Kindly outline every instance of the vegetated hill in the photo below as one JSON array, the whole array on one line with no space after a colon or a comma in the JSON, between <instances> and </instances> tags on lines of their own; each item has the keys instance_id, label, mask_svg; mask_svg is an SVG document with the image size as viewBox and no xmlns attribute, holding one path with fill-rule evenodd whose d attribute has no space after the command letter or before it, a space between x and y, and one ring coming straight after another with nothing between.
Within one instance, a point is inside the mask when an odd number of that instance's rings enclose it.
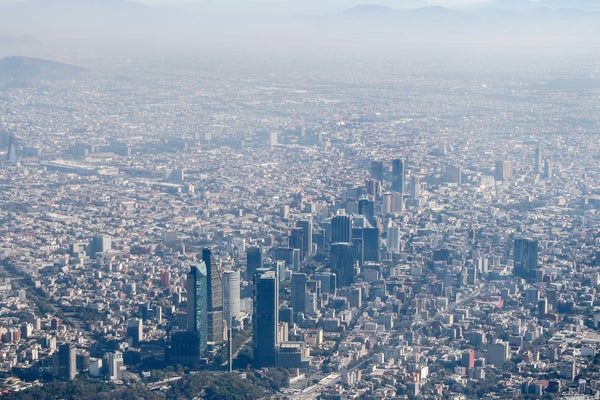
<instances>
[{"instance_id":1,"label":"vegetated hill","mask_svg":"<svg viewBox=\"0 0 600 400\"><path fill-rule=\"evenodd\" d=\"M0 60L0 88L36 86L45 82L55 81L60 80L71 79L84 70L83 68L59 62L41 59L25 57L5 57Z\"/></svg>"}]
</instances>

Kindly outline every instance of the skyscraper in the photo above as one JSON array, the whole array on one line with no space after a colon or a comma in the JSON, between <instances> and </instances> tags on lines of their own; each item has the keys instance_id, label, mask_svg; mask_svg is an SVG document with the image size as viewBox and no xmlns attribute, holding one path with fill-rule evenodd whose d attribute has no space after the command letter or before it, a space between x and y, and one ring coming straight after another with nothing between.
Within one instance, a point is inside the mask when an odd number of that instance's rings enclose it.
<instances>
[{"instance_id":1,"label":"skyscraper","mask_svg":"<svg viewBox=\"0 0 600 400\"><path fill-rule=\"evenodd\" d=\"M230 321L235 318L241 313L240 306L240 273L239 269L234 271L225 271L223 274L223 284L224 316L226 321Z\"/></svg>"},{"instance_id":2,"label":"skyscraper","mask_svg":"<svg viewBox=\"0 0 600 400\"><path fill-rule=\"evenodd\" d=\"M517 238L514 241L514 262L513 275L516 276L531 280L535 279L538 260L538 241L533 239Z\"/></svg>"},{"instance_id":3,"label":"skyscraper","mask_svg":"<svg viewBox=\"0 0 600 400\"><path fill-rule=\"evenodd\" d=\"M258 245L254 245L247 248L247 266L246 275L247 281L252 282L255 273L257 269L262 268L263 266L262 248Z\"/></svg>"},{"instance_id":4,"label":"skyscraper","mask_svg":"<svg viewBox=\"0 0 600 400\"><path fill-rule=\"evenodd\" d=\"M335 243L331 245L331 271L336 273L337 278L337 282L340 287L351 285L354 281L354 272L355 260L353 247L352 243Z\"/></svg>"},{"instance_id":5,"label":"skyscraper","mask_svg":"<svg viewBox=\"0 0 600 400\"><path fill-rule=\"evenodd\" d=\"M400 193L404 195L405 171L404 159L393 159L392 162L392 191Z\"/></svg>"},{"instance_id":6,"label":"skyscraper","mask_svg":"<svg viewBox=\"0 0 600 400\"><path fill-rule=\"evenodd\" d=\"M421 188L420 180L418 176L412 174L411 178L410 187L411 197L413 200L417 200L420 196Z\"/></svg>"},{"instance_id":7,"label":"skyscraper","mask_svg":"<svg viewBox=\"0 0 600 400\"><path fill-rule=\"evenodd\" d=\"M349 216L345 215L337 215L332 218L331 225L331 243L335 243L342 242L347 243L351 242L351 220Z\"/></svg>"},{"instance_id":8,"label":"skyscraper","mask_svg":"<svg viewBox=\"0 0 600 400\"><path fill-rule=\"evenodd\" d=\"M305 248L304 239L304 228L295 228L290 231L289 244L290 248L297 249L300 255L300 259L304 259L305 255L304 248Z\"/></svg>"},{"instance_id":9,"label":"skyscraper","mask_svg":"<svg viewBox=\"0 0 600 400\"><path fill-rule=\"evenodd\" d=\"M363 248L363 260L366 261L379 262L379 254L380 234L379 229L375 228L362 228Z\"/></svg>"},{"instance_id":10,"label":"skyscraper","mask_svg":"<svg viewBox=\"0 0 600 400\"><path fill-rule=\"evenodd\" d=\"M291 280L291 293L290 304L293 310L294 314L300 312L305 313L306 293L308 277L305 273L293 273Z\"/></svg>"},{"instance_id":11,"label":"skyscraper","mask_svg":"<svg viewBox=\"0 0 600 400\"><path fill-rule=\"evenodd\" d=\"M253 306L253 337L254 365L259 368L277 366L278 329L278 314L279 310L278 287L278 281L276 271L260 271L256 273L254 281Z\"/></svg>"},{"instance_id":12,"label":"skyscraper","mask_svg":"<svg viewBox=\"0 0 600 400\"><path fill-rule=\"evenodd\" d=\"M191 267L186 279L187 299L187 318L188 324L187 328L188 332L194 333L199 354L201 354L206 350L207 342L207 270L205 262L201 261L200 263Z\"/></svg>"},{"instance_id":13,"label":"skyscraper","mask_svg":"<svg viewBox=\"0 0 600 400\"><path fill-rule=\"evenodd\" d=\"M499 160L501 161L496 161L495 166L495 180L498 181L509 181L512 175L512 169L511 162L507 160Z\"/></svg>"},{"instance_id":14,"label":"skyscraper","mask_svg":"<svg viewBox=\"0 0 600 400\"><path fill-rule=\"evenodd\" d=\"M127 338L131 338L131 344L134 346L138 346L140 342L143 338L143 323L142 319L134 318L130 318L127 322Z\"/></svg>"},{"instance_id":15,"label":"skyscraper","mask_svg":"<svg viewBox=\"0 0 600 400\"><path fill-rule=\"evenodd\" d=\"M534 173L539 175L542 171L542 156L539 144L536 148L534 158Z\"/></svg>"},{"instance_id":16,"label":"skyscraper","mask_svg":"<svg viewBox=\"0 0 600 400\"><path fill-rule=\"evenodd\" d=\"M369 222L372 226L375 226L375 218L374 201L369 199L364 199L364 198L359 200L358 207L358 213L364 216Z\"/></svg>"},{"instance_id":17,"label":"skyscraper","mask_svg":"<svg viewBox=\"0 0 600 400\"><path fill-rule=\"evenodd\" d=\"M220 273L213 259L211 249L205 248L202 251L202 259L206 266L207 278L207 342L219 343L223 341L223 285Z\"/></svg>"},{"instance_id":18,"label":"skyscraper","mask_svg":"<svg viewBox=\"0 0 600 400\"><path fill-rule=\"evenodd\" d=\"M383 179L383 162L379 161L371 161L370 170L370 174L371 178L375 179L382 183Z\"/></svg>"},{"instance_id":19,"label":"skyscraper","mask_svg":"<svg viewBox=\"0 0 600 400\"><path fill-rule=\"evenodd\" d=\"M296 227L302 228L303 232L302 250L305 258L312 256L312 239L313 225L312 220L308 219L306 220L300 220L296 222Z\"/></svg>"},{"instance_id":20,"label":"skyscraper","mask_svg":"<svg viewBox=\"0 0 600 400\"><path fill-rule=\"evenodd\" d=\"M55 373L60 379L71 380L75 379L76 373L76 350L74 344L66 343L68 344L61 344L55 361Z\"/></svg>"}]
</instances>

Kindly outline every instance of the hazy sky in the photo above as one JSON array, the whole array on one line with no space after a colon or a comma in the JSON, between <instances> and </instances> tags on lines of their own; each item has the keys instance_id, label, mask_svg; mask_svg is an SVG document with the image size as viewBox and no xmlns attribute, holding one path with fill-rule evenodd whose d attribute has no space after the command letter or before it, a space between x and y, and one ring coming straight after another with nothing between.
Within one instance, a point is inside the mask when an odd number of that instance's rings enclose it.
<instances>
[{"instance_id":1,"label":"hazy sky","mask_svg":"<svg viewBox=\"0 0 600 400\"><path fill-rule=\"evenodd\" d=\"M426 0L426 4L427 3L431 5L448 6L453 6L486 2L486 0ZM137 0L137 2L150 5L165 5L177 3L198 3L205 2L208 0L184 0L180 1L166 0ZM370 4L376 4L379 2L376 0L366 0L359 3ZM271 1L276 2L281 0L251 0L249 1L263 2L267 2ZM357 4L357 1L348 1L349 5ZM303 0L296 0L301 1Z\"/></svg>"}]
</instances>

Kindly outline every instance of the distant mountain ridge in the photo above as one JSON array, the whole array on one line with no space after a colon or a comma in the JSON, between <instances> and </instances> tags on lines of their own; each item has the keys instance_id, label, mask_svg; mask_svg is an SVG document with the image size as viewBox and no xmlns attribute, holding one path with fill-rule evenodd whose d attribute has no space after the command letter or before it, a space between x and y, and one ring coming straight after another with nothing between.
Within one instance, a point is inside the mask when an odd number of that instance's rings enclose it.
<instances>
[{"instance_id":1,"label":"distant mountain ridge","mask_svg":"<svg viewBox=\"0 0 600 400\"><path fill-rule=\"evenodd\" d=\"M76 77L79 73L83 72L84 68L54 61L28 57L13 56L0 59L0 88L23 87L36 86L45 82L69 79Z\"/></svg>"}]
</instances>

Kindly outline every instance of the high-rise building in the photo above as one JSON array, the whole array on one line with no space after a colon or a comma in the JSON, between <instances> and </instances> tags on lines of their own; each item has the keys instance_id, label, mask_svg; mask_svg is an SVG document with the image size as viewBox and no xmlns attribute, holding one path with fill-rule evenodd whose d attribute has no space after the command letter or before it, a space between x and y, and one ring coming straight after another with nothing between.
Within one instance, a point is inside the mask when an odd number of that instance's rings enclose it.
<instances>
[{"instance_id":1,"label":"high-rise building","mask_svg":"<svg viewBox=\"0 0 600 400\"><path fill-rule=\"evenodd\" d=\"M513 275L527 279L534 280L536 276L536 270L538 266L538 241L533 239L519 238L514 239L514 262Z\"/></svg>"},{"instance_id":2,"label":"high-rise building","mask_svg":"<svg viewBox=\"0 0 600 400\"><path fill-rule=\"evenodd\" d=\"M421 192L421 185L419 176L413 175L411 176L410 189L410 195L413 200L415 200L419 199Z\"/></svg>"},{"instance_id":3,"label":"high-rise building","mask_svg":"<svg viewBox=\"0 0 600 400\"><path fill-rule=\"evenodd\" d=\"M66 343L68 344L61 344L57 355L55 359L55 363L54 365L55 375L61 379L68 380L73 380L75 377L77 372L76 367L76 350L74 344Z\"/></svg>"},{"instance_id":4,"label":"high-rise building","mask_svg":"<svg viewBox=\"0 0 600 400\"><path fill-rule=\"evenodd\" d=\"M198 348L198 353L201 354L206 350L207 342L207 269L204 261L200 261L200 263L191 267L186 279L187 299L187 331L195 334Z\"/></svg>"},{"instance_id":5,"label":"high-rise building","mask_svg":"<svg viewBox=\"0 0 600 400\"><path fill-rule=\"evenodd\" d=\"M294 228L290 231L290 235L288 239L290 248L297 249L300 255L300 259L303 260L305 256L304 247L305 249L304 240L304 228Z\"/></svg>"},{"instance_id":6,"label":"high-rise building","mask_svg":"<svg viewBox=\"0 0 600 400\"><path fill-rule=\"evenodd\" d=\"M510 359L510 348L509 343L503 341L497 340L492 343L488 343L487 348L487 363L497 366L501 366Z\"/></svg>"},{"instance_id":7,"label":"high-rise building","mask_svg":"<svg viewBox=\"0 0 600 400\"><path fill-rule=\"evenodd\" d=\"M123 372L124 368L123 363L123 353L119 351L115 351L107 354L108 360L107 359L108 378L111 380L121 380L123 376Z\"/></svg>"},{"instance_id":8,"label":"high-rise building","mask_svg":"<svg viewBox=\"0 0 600 400\"><path fill-rule=\"evenodd\" d=\"M507 181L511 179L512 173L512 168L511 161L505 160L499 160L501 161L496 161L495 166L495 181Z\"/></svg>"},{"instance_id":9,"label":"high-rise building","mask_svg":"<svg viewBox=\"0 0 600 400\"><path fill-rule=\"evenodd\" d=\"M539 175L542 171L542 155L539 144L536 148L534 158L534 173Z\"/></svg>"},{"instance_id":10,"label":"high-rise building","mask_svg":"<svg viewBox=\"0 0 600 400\"><path fill-rule=\"evenodd\" d=\"M162 288L169 288L170 286L171 275L169 271L167 270L162 270L161 273L161 284Z\"/></svg>"},{"instance_id":11,"label":"high-rise building","mask_svg":"<svg viewBox=\"0 0 600 400\"><path fill-rule=\"evenodd\" d=\"M370 174L371 178L372 178L381 182L383 181L384 166L382 161L371 161L370 170Z\"/></svg>"},{"instance_id":12,"label":"high-rise building","mask_svg":"<svg viewBox=\"0 0 600 400\"><path fill-rule=\"evenodd\" d=\"M363 215L372 226L376 226L375 219L375 210L374 201L369 199L364 199L364 198L359 200L358 205L358 214Z\"/></svg>"},{"instance_id":13,"label":"high-rise building","mask_svg":"<svg viewBox=\"0 0 600 400\"><path fill-rule=\"evenodd\" d=\"M382 205L382 214L393 214L402 213L404 206L403 201L402 194L395 192L388 192L383 194L382 199L383 200Z\"/></svg>"},{"instance_id":14,"label":"high-rise building","mask_svg":"<svg viewBox=\"0 0 600 400\"><path fill-rule=\"evenodd\" d=\"M9 138L8 148L7 155L7 161L17 161L17 152L16 141L15 137L11 135Z\"/></svg>"},{"instance_id":15,"label":"high-rise building","mask_svg":"<svg viewBox=\"0 0 600 400\"><path fill-rule=\"evenodd\" d=\"M351 242L351 235L352 229L350 216L346 215L337 215L332 218L331 225L331 243L335 243L342 242L347 243Z\"/></svg>"},{"instance_id":16,"label":"high-rise building","mask_svg":"<svg viewBox=\"0 0 600 400\"><path fill-rule=\"evenodd\" d=\"M312 220L308 219L306 220L300 220L296 222L296 227L303 229L302 244L302 250L304 259L312 255L312 243L313 225Z\"/></svg>"},{"instance_id":17,"label":"high-rise building","mask_svg":"<svg viewBox=\"0 0 600 400\"><path fill-rule=\"evenodd\" d=\"M543 177L546 179L550 179L551 177L551 173L550 162L548 158L544 159L544 172Z\"/></svg>"},{"instance_id":18,"label":"high-rise building","mask_svg":"<svg viewBox=\"0 0 600 400\"><path fill-rule=\"evenodd\" d=\"M223 284L224 316L226 321L230 321L241 314L240 297L240 273L239 269L234 271L224 271L223 276Z\"/></svg>"},{"instance_id":19,"label":"high-rise building","mask_svg":"<svg viewBox=\"0 0 600 400\"><path fill-rule=\"evenodd\" d=\"M375 228L362 228L363 250L363 261L379 262L379 254L380 234L379 229Z\"/></svg>"},{"instance_id":20,"label":"high-rise building","mask_svg":"<svg viewBox=\"0 0 600 400\"><path fill-rule=\"evenodd\" d=\"M202 251L202 261L206 264L207 280L207 342L222 343L223 339L224 326L223 325L223 284L220 273L216 264L213 259L211 250L205 247Z\"/></svg>"},{"instance_id":21,"label":"high-rise building","mask_svg":"<svg viewBox=\"0 0 600 400\"><path fill-rule=\"evenodd\" d=\"M333 243L331 246L331 271L336 273L337 282L340 287L351 285L354 281L354 273L355 261L353 245L352 243Z\"/></svg>"},{"instance_id":22,"label":"high-rise building","mask_svg":"<svg viewBox=\"0 0 600 400\"><path fill-rule=\"evenodd\" d=\"M272 367L277 365L278 329L279 323L278 319L279 303L278 292L279 288L277 275L275 271L260 271L256 273L254 281L253 306L253 337L254 365L259 368L266 367Z\"/></svg>"},{"instance_id":23,"label":"high-rise building","mask_svg":"<svg viewBox=\"0 0 600 400\"><path fill-rule=\"evenodd\" d=\"M365 181L365 188L366 192L372 200L373 199L377 199L381 197L382 186L380 181L373 179L368 179L366 180Z\"/></svg>"},{"instance_id":24,"label":"high-rise building","mask_svg":"<svg viewBox=\"0 0 600 400\"><path fill-rule=\"evenodd\" d=\"M291 280L291 291L290 304L292 308L294 313L303 312L301 313L305 313L306 297L308 276L304 273L293 273Z\"/></svg>"},{"instance_id":25,"label":"high-rise building","mask_svg":"<svg viewBox=\"0 0 600 400\"><path fill-rule=\"evenodd\" d=\"M405 173L405 167L403 159L393 159L392 162L392 191L400 193L402 195L404 195Z\"/></svg>"},{"instance_id":26,"label":"high-rise building","mask_svg":"<svg viewBox=\"0 0 600 400\"><path fill-rule=\"evenodd\" d=\"M399 254L401 250L400 234L400 228L397 226L388 226L387 231L387 249L389 253L395 254Z\"/></svg>"},{"instance_id":27,"label":"high-rise building","mask_svg":"<svg viewBox=\"0 0 600 400\"><path fill-rule=\"evenodd\" d=\"M89 247L89 255L94 256L98 253L103 253L109 251L112 247L112 241L110 236L105 234L101 234L95 236L92 240Z\"/></svg>"},{"instance_id":28,"label":"high-rise building","mask_svg":"<svg viewBox=\"0 0 600 400\"><path fill-rule=\"evenodd\" d=\"M259 245L254 245L247 248L247 264L246 275L247 281L252 282L255 273L257 269L263 268L263 260L262 249Z\"/></svg>"},{"instance_id":29,"label":"high-rise building","mask_svg":"<svg viewBox=\"0 0 600 400\"><path fill-rule=\"evenodd\" d=\"M317 272L314 276L315 280L320 282L322 292L335 295L336 291L336 285L337 287L336 281L337 281L335 273L328 271L323 272Z\"/></svg>"},{"instance_id":30,"label":"high-rise building","mask_svg":"<svg viewBox=\"0 0 600 400\"><path fill-rule=\"evenodd\" d=\"M127 322L127 338L131 339L131 344L134 346L138 346L143 339L143 324L142 319L134 318L130 318Z\"/></svg>"}]
</instances>

